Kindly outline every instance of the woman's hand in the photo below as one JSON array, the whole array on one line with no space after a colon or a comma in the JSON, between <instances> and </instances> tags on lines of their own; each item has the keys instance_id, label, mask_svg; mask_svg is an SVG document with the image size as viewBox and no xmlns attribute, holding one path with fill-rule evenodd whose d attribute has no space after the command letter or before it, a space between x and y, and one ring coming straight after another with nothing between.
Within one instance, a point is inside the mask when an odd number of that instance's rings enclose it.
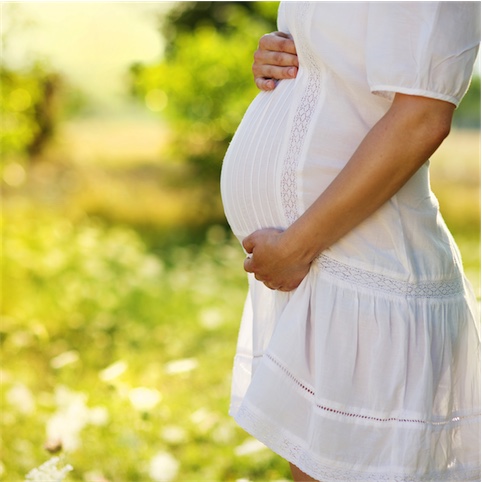
<instances>
[{"instance_id":1,"label":"woman's hand","mask_svg":"<svg viewBox=\"0 0 482 482\"><path fill-rule=\"evenodd\" d=\"M274 32L261 37L258 48L254 54L254 62L252 67L255 83L260 90L270 91L276 87L278 80L285 79L290 79L296 77L298 69L298 59L295 46L291 36L282 32Z\"/></svg>"},{"instance_id":2,"label":"woman's hand","mask_svg":"<svg viewBox=\"0 0 482 482\"><path fill-rule=\"evenodd\" d=\"M299 252L288 244L285 239L283 231L272 228L257 230L243 240L243 246L249 255L245 260L244 265L244 269L249 273L254 273L256 279L262 282L270 289L284 291L291 291L297 288L309 271L311 263L304 260L299 256Z\"/></svg>"}]
</instances>

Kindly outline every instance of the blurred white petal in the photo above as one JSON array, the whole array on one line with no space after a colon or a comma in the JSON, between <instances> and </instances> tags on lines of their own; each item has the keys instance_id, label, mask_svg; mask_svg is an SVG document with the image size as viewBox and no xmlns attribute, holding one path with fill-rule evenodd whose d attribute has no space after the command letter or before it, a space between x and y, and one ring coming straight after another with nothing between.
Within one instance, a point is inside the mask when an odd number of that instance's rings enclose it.
<instances>
[{"instance_id":1,"label":"blurred white petal","mask_svg":"<svg viewBox=\"0 0 482 482\"><path fill-rule=\"evenodd\" d=\"M128 366L125 361L120 360L110 365L100 372L99 375L101 379L106 382L111 381L117 378L121 375L127 370Z\"/></svg>"},{"instance_id":2,"label":"blurred white petal","mask_svg":"<svg viewBox=\"0 0 482 482\"><path fill-rule=\"evenodd\" d=\"M220 310L216 309L207 309L200 312L200 325L206 329L213 330L220 327L224 320L223 316Z\"/></svg>"},{"instance_id":3,"label":"blurred white petal","mask_svg":"<svg viewBox=\"0 0 482 482\"><path fill-rule=\"evenodd\" d=\"M206 408L202 407L192 414L190 418L192 422L196 424L201 432L204 433L208 432L219 420L219 415L206 409Z\"/></svg>"},{"instance_id":4,"label":"blurred white petal","mask_svg":"<svg viewBox=\"0 0 482 482\"><path fill-rule=\"evenodd\" d=\"M185 373L193 370L198 367L198 361L192 357L187 359L183 359L177 360L170 362L165 365L165 369L166 373L171 374L176 374Z\"/></svg>"},{"instance_id":5,"label":"blurred white petal","mask_svg":"<svg viewBox=\"0 0 482 482\"><path fill-rule=\"evenodd\" d=\"M40 466L32 470L27 474L26 479L27 481L36 482L61 482L65 476L68 472L73 470L72 466L68 465L61 468L57 466L60 461L60 457L54 457Z\"/></svg>"},{"instance_id":6,"label":"blurred white petal","mask_svg":"<svg viewBox=\"0 0 482 482\"><path fill-rule=\"evenodd\" d=\"M266 446L257 440L255 439L249 439L234 449L237 456L241 456L250 455L261 451L266 449Z\"/></svg>"},{"instance_id":7,"label":"blurred white petal","mask_svg":"<svg viewBox=\"0 0 482 482\"><path fill-rule=\"evenodd\" d=\"M109 420L109 413L106 407L97 406L89 410L89 420L90 424L97 426L102 426L107 424Z\"/></svg>"},{"instance_id":8,"label":"blurred white petal","mask_svg":"<svg viewBox=\"0 0 482 482\"><path fill-rule=\"evenodd\" d=\"M57 369L61 368L70 364L76 363L79 359L79 355L77 351L71 350L73 351L68 351L61 354L51 359L50 364L52 368Z\"/></svg>"},{"instance_id":9,"label":"blurred white petal","mask_svg":"<svg viewBox=\"0 0 482 482\"><path fill-rule=\"evenodd\" d=\"M162 398L161 394L158 390L150 388L144 387L138 387L130 390L129 394L129 398L134 408L139 411L147 411L151 410L160 402Z\"/></svg>"},{"instance_id":10,"label":"blurred white petal","mask_svg":"<svg viewBox=\"0 0 482 482\"><path fill-rule=\"evenodd\" d=\"M187 433L185 429L179 426L170 425L163 428L161 432L161 436L163 439L165 441L172 444L179 444L185 442L187 439Z\"/></svg>"},{"instance_id":11,"label":"blurred white petal","mask_svg":"<svg viewBox=\"0 0 482 482\"><path fill-rule=\"evenodd\" d=\"M176 459L170 454L166 452L159 452L151 459L149 473L150 477L156 482L170 482L176 479L179 469L180 465L177 459Z\"/></svg>"},{"instance_id":12,"label":"blurred white petal","mask_svg":"<svg viewBox=\"0 0 482 482\"><path fill-rule=\"evenodd\" d=\"M24 414L28 415L32 414L35 410L35 401L33 396L30 390L26 385L20 383L16 383L7 393L7 401L13 406L20 412Z\"/></svg>"},{"instance_id":13,"label":"blurred white petal","mask_svg":"<svg viewBox=\"0 0 482 482\"><path fill-rule=\"evenodd\" d=\"M67 451L73 451L79 448L81 444L80 433L86 425L104 423L105 419L108 415L105 409L97 407L91 410L87 405L87 395L82 392L76 392L72 391L66 387L61 386L56 388L55 397L57 405L57 410L47 421L46 427L47 437L47 444L53 444L60 443L63 449Z\"/></svg>"}]
</instances>

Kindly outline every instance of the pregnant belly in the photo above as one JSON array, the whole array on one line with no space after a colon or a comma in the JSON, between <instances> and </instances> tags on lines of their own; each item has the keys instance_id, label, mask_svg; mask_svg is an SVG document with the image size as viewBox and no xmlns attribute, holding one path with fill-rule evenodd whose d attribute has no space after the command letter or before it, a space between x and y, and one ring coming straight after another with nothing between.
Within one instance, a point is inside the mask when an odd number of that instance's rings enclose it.
<instances>
[{"instance_id":1,"label":"pregnant belly","mask_svg":"<svg viewBox=\"0 0 482 482\"><path fill-rule=\"evenodd\" d=\"M258 95L248 109L231 143L224 159L221 177L221 193L226 216L233 232L240 240L258 229L266 227L285 227L286 223L280 201L280 180L283 166L285 145L288 136L289 122L293 93L294 81L282 81L273 92L264 92Z\"/></svg>"}]
</instances>

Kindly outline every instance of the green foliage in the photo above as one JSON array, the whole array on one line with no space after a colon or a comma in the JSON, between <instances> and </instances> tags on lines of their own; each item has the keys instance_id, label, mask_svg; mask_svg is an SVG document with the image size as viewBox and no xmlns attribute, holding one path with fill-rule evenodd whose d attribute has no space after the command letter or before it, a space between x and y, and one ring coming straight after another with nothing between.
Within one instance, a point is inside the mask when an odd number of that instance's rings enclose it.
<instances>
[{"instance_id":1,"label":"green foliage","mask_svg":"<svg viewBox=\"0 0 482 482\"><path fill-rule=\"evenodd\" d=\"M37 213L9 213L4 228L3 276L4 298L1 328L2 355L2 415L0 435L4 452L0 472L2 480L22 480L25 474L48 458L44 444L52 451L62 445L66 451L66 462L75 468L66 479L74 481L108 480L113 482L157 480L227 481L258 474L262 478L284 478L289 471L285 462L254 443L227 415L230 377L240 314L246 291L246 279L241 267L243 254L238 244L225 239L224 229L212 227L202 247L174 247L163 252L161 257L153 256L137 234L128 228L110 228L88 221L73 225L67 220ZM178 474L170 479L168 469Z\"/></svg>"},{"instance_id":2,"label":"green foliage","mask_svg":"<svg viewBox=\"0 0 482 482\"><path fill-rule=\"evenodd\" d=\"M279 2L246 2L242 1L224 2L199 1L197 2L176 2L161 24L161 31L164 38L167 42L166 53L168 55L176 50L176 39L178 35L189 33L203 26L210 26L222 34L230 34L240 27L236 23L240 16L247 16L252 21L258 23L269 22L274 30L277 11Z\"/></svg>"},{"instance_id":3,"label":"green foliage","mask_svg":"<svg viewBox=\"0 0 482 482\"><path fill-rule=\"evenodd\" d=\"M168 122L173 132L171 147L171 157L191 162L196 167L198 175L217 180L222 159L232 136L245 110L257 91L254 85L250 68L253 54L261 35L273 29L277 4L258 5L257 1L247 9L243 2L224 3L212 2L205 6L201 2L178 6L181 11L178 15L186 20L189 29L180 21L170 28L176 33L168 47L165 58L160 63L150 66L137 65L132 67L133 92L144 99L148 107L159 112ZM198 18L188 14L198 11L205 12Z\"/></svg>"},{"instance_id":4,"label":"green foliage","mask_svg":"<svg viewBox=\"0 0 482 482\"><path fill-rule=\"evenodd\" d=\"M28 69L17 71L12 70L4 65L0 65L0 81L2 85L0 101L0 108L2 119L2 128L0 132L0 141L2 148L2 154L6 156L23 155L27 154L34 156L40 154L45 146L51 139L54 134L59 115L59 95L61 80L57 74L50 72L39 64Z\"/></svg>"},{"instance_id":5,"label":"green foliage","mask_svg":"<svg viewBox=\"0 0 482 482\"><path fill-rule=\"evenodd\" d=\"M481 115L481 79L479 75L474 75L472 79L471 84L465 96L454 114L454 126L461 128L467 128L480 129L481 121L480 117Z\"/></svg>"}]
</instances>

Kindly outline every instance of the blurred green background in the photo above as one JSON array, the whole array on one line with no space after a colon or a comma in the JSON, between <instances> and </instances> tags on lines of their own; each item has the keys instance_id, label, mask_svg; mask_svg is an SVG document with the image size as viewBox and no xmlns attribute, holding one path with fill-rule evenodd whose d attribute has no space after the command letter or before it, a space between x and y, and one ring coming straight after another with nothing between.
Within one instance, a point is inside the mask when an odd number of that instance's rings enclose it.
<instances>
[{"instance_id":1,"label":"blurred green background","mask_svg":"<svg viewBox=\"0 0 482 482\"><path fill-rule=\"evenodd\" d=\"M0 480L16 482L55 453L63 453L74 469L67 479L88 482L289 480L288 465L238 428L228 416L231 365L246 286L242 265L243 253L229 233L222 211L218 183L221 161L229 141L247 105L256 94L251 75L252 55L262 34L275 29L277 2L133 2L129 3L8 3L1 4L3 53L1 62L2 156L2 298L0 338L2 344L1 391L2 400ZM470 280L480 294L480 75L475 75L469 92L456 114L454 131L432 160L432 183L447 222L459 244Z\"/></svg>"}]
</instances>

